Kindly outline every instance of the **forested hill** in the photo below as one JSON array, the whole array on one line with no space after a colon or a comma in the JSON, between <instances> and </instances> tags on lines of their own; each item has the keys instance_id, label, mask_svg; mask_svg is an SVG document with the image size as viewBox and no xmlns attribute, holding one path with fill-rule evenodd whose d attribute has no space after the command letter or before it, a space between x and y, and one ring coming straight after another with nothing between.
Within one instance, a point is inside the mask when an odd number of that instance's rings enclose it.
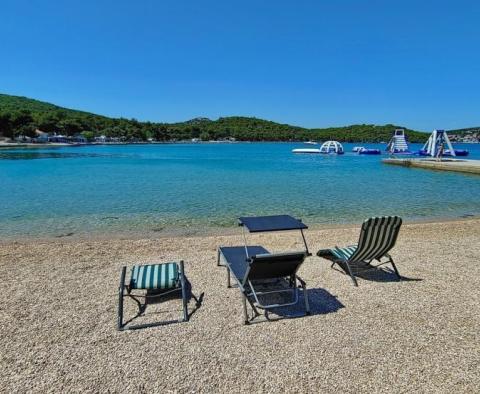
<instances>
[{"instance_id":1,"label":"forested hill","mask_svg":"<svg viewBox=\"0 0 480 394\"><path fill-rule=\"evenodd\" d=\"M134 119L111 118L86 112L68 109L44 102L23 97L0 94L0 135L11 138L20 135L35 136L36 129L46 132L68 135L83 134L88 138L100 135L105 135L111 137L119 137L125 140L145 140L152 138L159 141L182 140L197 138L204 140L232 138L239 140L262 141L321 140L334 139L340 141L354 142L369 141L388 141L394 129L402 126L388 125L379 126L364 124L322 129L310 129L249 117L225 117L214 120L203 118L198 118L178 123L163 123L141 122ZM423 133L406 129L410 142L423 142L427 136Z\"/></svg>"}]
</instances>

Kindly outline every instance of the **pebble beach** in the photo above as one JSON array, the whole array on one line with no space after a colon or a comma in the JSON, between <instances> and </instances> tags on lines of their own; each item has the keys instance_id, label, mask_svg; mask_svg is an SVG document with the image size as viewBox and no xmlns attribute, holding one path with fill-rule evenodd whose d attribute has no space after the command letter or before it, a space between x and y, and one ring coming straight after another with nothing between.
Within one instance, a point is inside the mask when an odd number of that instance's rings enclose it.
<instances>
[{"instance_id":1,"label":"pebble beach","mask_svg":"<svg viewBox=\"0 0 480 394\"><path fill-rule=\"evenodd\" d=\"M480 218L458 221L404 224L392 255L403 278L399 283L390 272L376 273L359 279L359 287L355 288L347 276L330 268L330 263L314 255L319 248L350 245L357 241L360 225L307 230L306 238L313 255L306 260L299 273L308 285L312 316L301 317L303 304L298 305L299 318L280 318L276 321L243 325L241 296L237 288L226 288L226 269L216 266L216 250L219 245L242 245L241 234L149 238L145 239L20 239L0 242L0 273L4 290L0 310L0 382L3 392L123 392L128 391L165 393L268 392L436 392L474 393L480 386ZM119 332L116 328L118 285L121 267L135 264L174 261L183 259L193 293L202 297L202 304L196 310L193 299L188 306L193 313L189 322L139 330ZM301 250L303 240L294 232L249 236L249 244L260 244L272 251ZM149 306L138 323L181 316L181 301L174 300ZM126 300L126 317L135 315L135 303Z\"/></svg>"}]
</instances>

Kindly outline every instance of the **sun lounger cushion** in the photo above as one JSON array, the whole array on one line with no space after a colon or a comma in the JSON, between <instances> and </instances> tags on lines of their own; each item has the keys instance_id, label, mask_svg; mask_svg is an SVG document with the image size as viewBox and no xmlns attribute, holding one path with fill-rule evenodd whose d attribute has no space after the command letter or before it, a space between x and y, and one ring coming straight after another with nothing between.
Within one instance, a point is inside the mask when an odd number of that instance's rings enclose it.
<instances>
[{"instance_id":1,"label":"sun lounger cushion","mask_svg":"<svg viewBox=\"0 0 480 394\"><path fill-rule=\"evenodd\" d=\"M351 246L343 248L336 247L333 249L322 249L318 251L317 255L332 261L348 261L349 259L354 253L357 249L357 246Z\"/></svg>"},{"instance_id":2,"label":"sun lounger cushion","mask_svg":"<svg viewBox=\"0 0 480 394\"><path fill-rule=\"evenodd\" d=\"M134 266L131 273L130 288L135 289L169 289L178 287L179 279L179 271L178 264L174 262L170 262L170 263Z\"/></svg>"},{"instance_id":3,"label":"sun lounger cushion","mask_svg":"<svg viewBox=\"0 0 480 394\"><path fill-rule=\"evenodd\" d=\"M344 261L346 261L353 255L357 248L357 246L351 246L342 248L337 247L333 249L330 249L331 253L338 259Z\"/></svg>"}]
</instances>

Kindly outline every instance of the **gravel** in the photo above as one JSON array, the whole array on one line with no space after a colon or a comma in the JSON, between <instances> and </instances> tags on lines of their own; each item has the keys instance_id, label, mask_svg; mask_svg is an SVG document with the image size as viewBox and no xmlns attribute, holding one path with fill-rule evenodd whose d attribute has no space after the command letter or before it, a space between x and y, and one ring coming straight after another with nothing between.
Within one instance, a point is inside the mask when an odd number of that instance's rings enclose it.
<instances>
[{"instance_id":1,"label":"gravel","mask_svg":"<svg viewBox=\"0 0 480 394\"><path fill-rule=\"evenodd\" d=\"M4 291L0 308L0 382L3 392L52 392L67 391L86 392L135 390L142 392L374 392L477 392L480 385L480 263L480 218L463 221L404 225L392 254L405 280L397 283L389 273L359 279L359 287L355 288L348 277L330 268L329 263L315 256L308 258L299 273L308 284L313 316L244 325L240 292L226 287L226 269L215 266L217 246L242 244L241 234L147 239L91 239L19 240L0 243L0 272ZM193 315L190 322L134 331L116 332L117 290L121 266L185 259L187 275L196 294L204 294L203 304ZM306 236L313 253L320 248L356 243L360 226L307 230ZM301 248L301 238L295 233L252 235L249 241L276 252ZM137 323L181 316L181 303L175 300L150 306ZM126 317L135 314L134 303L127 301ZM304 309L300 302L298 314Z\"/></svg>"}]
</instances>

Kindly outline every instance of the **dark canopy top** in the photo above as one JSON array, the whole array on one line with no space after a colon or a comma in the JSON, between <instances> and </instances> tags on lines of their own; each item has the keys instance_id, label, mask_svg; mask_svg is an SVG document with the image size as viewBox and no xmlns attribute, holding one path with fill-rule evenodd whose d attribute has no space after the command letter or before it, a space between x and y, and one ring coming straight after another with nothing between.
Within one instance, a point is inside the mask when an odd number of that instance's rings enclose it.
<instances>
[{"instance_id":1,"label":"dark canopy top","mask_svg":"<svg viewBox=\"0 0 480 394\"><path fill-rule=\"evenodd\" d=\"M288 215L277 215L273 216L249 217L240 217L239 220L240 224L246 227L251 233L256 232L281 231L292 230L296 230L307 229L308 227L303 223L299 220Z\"/></svg>"}]
</instances>

